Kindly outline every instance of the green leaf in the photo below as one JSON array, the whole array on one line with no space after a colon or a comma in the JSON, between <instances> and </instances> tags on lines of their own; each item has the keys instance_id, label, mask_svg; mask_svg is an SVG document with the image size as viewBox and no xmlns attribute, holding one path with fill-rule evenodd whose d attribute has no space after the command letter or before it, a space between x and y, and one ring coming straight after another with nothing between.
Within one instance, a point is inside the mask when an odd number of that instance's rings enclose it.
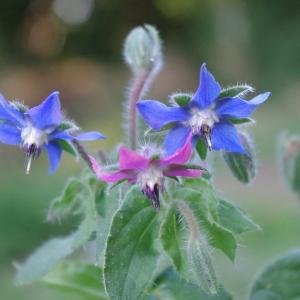
<instances>
[{"instance_id":1,"label":"green leaf","mask_svg":"<svg viewBox=\"0 0 300 300\"><path fill-rule=\"evenodd\" d=\"M60 139L56 139L55 142L59 144L63 150L74 156L77 156L77 153L72 145L68 142L64 140Z\"/></svg>"},{"instance_id":2,"label":"green leaf","mask_svg":"<svg viewBox=\"0 0 300 300\"><path fill-rule=\"evenodd\" d=\"M300 197L300 136L296 135L288 135L286 132L280 135L279 141L278 154L280 162L281 171L287 183L294 193L295 192Z\"/></svg>"},{"instance_id":3,"label":"green leaf","mask_svg":"<svg viewBox=\"0 0 300 300\"><path fill-rule=\"evenodd\" d=\"M92 235L96 230L97 224L97 214L96 205L95 201L94 194L90 187L88 187L87 190L87 194L85 198L83 203L84 207L83 218L75 234L74 241L73 239L72 246L74 250L83 245L88 241L89 241Z\"/></svg>"},{"instance_id":4,"label":"green leaf","mask_svg":"<svg viewBox=\"0 0 300 300\"><path fill-rule=\"evenodd\" d=\"M216 223L206 223L203 227L207 230L210 242L210 243L213 247L218 249L222 251L232 262L234 262L236 253L237 246L237 242L235 236L230 231Z\"/></svg>"},{"instance_id":5,"label":"green leaf","mask_svg":"<svg viewBox=\"0 0 300 300\"><path fill-rule=\"evenodd\" d=\"M16 284L21 285L29 284L33 282L38 280L45 275L57 264L64 258L71 254L73 250L72 246L72 242L74 238L74 234L67 237L53 239L47 242L42 246L35 251L26 261L21 267L18 267L18 271L15 280Z\"/></svg>"},{"instance_id":6,"label":"green leaf","mask_svg":"<svg viewBox=\"0 0 300 300\"><path fill-rule=\"evenodd\" d=\"M41 279L45 284L50 287L58 290L62 292L69 292L73 293L77 295L81 295L85 297L84 299L99 300L103 300L108 299L105 292L103 284L101 280L102 276L102 270L98 267L77 262L64 262L59 265L53 270Z\"/></svg>"},{"instance_id":7,"label":"green leaf","mask_svg":"<svg viewBox=\"0 0 300 300\"><path fill-rule=\"evenodd\" d=\"M210 254L210 250L206 240L206 236L202 231L194 214L190 207L181 200L177 200L176 204L179 208L177 213L174 203L170 208L163 222L160 233L160 237L163 248L170 258L177 272L186 280L202 288L207 294L216 294L218 289L218 284Z\"/></svg>"},{"instance_id":8,"label":"green leaf","mask_svg":"<svg viewBox=\"0 0 300 300\"><path fill-rule=\"evenodd\" d=\"M41 278L54 268L59 262L84 244L89 240L96 229L96 224L97 216L94 195L88 186L86 190L86 195L83 199L83 218L77 230L69 236L61 238L56 238L49 241L39 248L27 259L23 265L18 268L16 279L17 284L29 284Z\"/></svg>"},{"instance_id":9,"label":"green leaf","mask_svg":"<svg viewBox=\"0 0 300 300\"><path fill-rule=\"evenodd\" d=\"M196 145L196 150L198 154L201 159L202 160L204 161L206 159L207 155L207 146L205 142L201 139L199 139Z\"/></svg>"},{"instance_id":10,"label":"green leaf","mask_svg":"<svg viewBox=\"0 0 300 300\"><path fill-rule=\"evenodd\" d=\"M220 99L228 97L238 97L238 96L242 97L251 92L254 92L254 88L248 85L244 84L245 85L238 85L226 88L222 90L218 98Z\"/></svg>"},{"instance_id":11,"label":"green leaf","mask_svg":"<svg viewBox=\"0 0 300 300\"><path fill-rule=\"evenodd\" d=\"M137 187L133 187L126 195L121 207L114 216L112 223L105 253L105 260L104 275L106 290L111 300L116 300L131 299L129 300L141 299L146 289L151 282L152 274L157 264L158 254L154 246L154 242L158 235L158 215L153 209L149 200L145 198Z\"/></svg>"},{"instance_id":12,"label":"green leaf","mask_svg":"<svg viewBox=\"0 0 300 300\"><path fill-rule=\"evenodd\" d=\"M108 189L105 193L105 197L102 203L103 203L102 208L103 214L98 223L97 228L96 248L97 254L98 259L101 259L104 253L109 232L112 221L113 216L116 212L119 207L122 200L123 192L122 194L122 189Z\"/></svg>"},{"instance_id":13,"label":"green leaf","mask_svg":"<svg viewBox=\"0 0 300 300\"><path fill-rule=\"evenodd\" d=\"M82 197L82 192L85 191L86 187L85 185L80 179L76 178L70 178L66 183L63 191L61 195L55 198L51 203L48 213L48 220L60 219L71 213L78 204L78 200Z\"/></svg>"},{"instance_id":14,"label":"green leaf","mask_svg":"<svg viewBox=\"0 0 300 300\"><path fill-rule=\"evenodd\" d=\"M175 268L179 273L186 272L185 260L186 260L184 252L184 240L185 236L183 231L183 227L180 221L180 215L176 213L176 208L175 204L169 208L165 217L164 217L162 225L160 231L160 238L163 248L168 255L170 257ZM185 274L182 276L185 277Z\"/></svg>"},{"instance_id":15,"label":"green leaf","mask_svg":"<svg viewBox=\"0 0 300 300\"><path fill-rule=\"evenodd\" d=\"M251 290L249 300L293 300L300 299L300 250L297 249L281 257L263 269L262 273L258 277L255 281L253 285Z\"/></svg>"},{"instance_id":16,"label":"green leaf","mask_svg":"<svg viewBox=\"0 0 300 300\"><path fill-rule=\"evenodd\" d=\"M192 98L192 96L191 94L183 93L177 93L175 94L174 94L170 96L170 100L174 102L178 105L180 106L184 106L188 105Z\"/></svg>"},{"instance_id":17,"label":"green leaf","mask_svg":"<svg viewBox=\"0 0 300 300\"><path fill-rule=\"evenodd\" d=\"M185 201L193 211L196 218L201 226L200 231L203 231L209 237L209 241L210 245L222 251L230 260L234 261L236 250L236 240L234 236L230 231L216 223L217 215L217 209L219 201L213 189L208 185L210 184L205 185L203 181L197 181L200 187L196 186L197 190L192 189L188 188L182 188L174 195L176 199L181 199ZM201 192L198 191L201 186L206 187L206 191L204 188ZM192 184L195 185L196 181Z\"/></svg>"},{"instance_id":18,"label":"green leaf","mask_svg":"<svg viewBox=\"0 0 300 300\"><path fill-rule=\"evenodd\" d=\"M251 231L260 230L260 226L255 223L242 209L231 203L221 199L219 203L217 208L218 218L218 223L225 228L236 234L240 234Z\"/></svg>"},{"instance_id":19,"label":"green leaf","mask_svg":"<svg viewBox=\"0 0 300 300\"><path fill-rule=\"evenodd\" d=\"M254 146L250 139L247 135L243 133L239 133L240 139L243 146L247 153L247 154L236 153L226 152L223 153L223 157L227 165L236 179L243 183L248 183L254 178L256 174L256 170L255 151Z\"/></svg>"},{"instance_id":20,"label":"green leaf","mask_svg":"<svg viewBox=\"0 0 300 300\"><path fill-rule=\"evenodd\" d=\"M225 288L220 288L217 295L212 296L207 294L197 286L184 280L177 275L170 267L168 270L167 270L157 278L154 284L154 288L153 293L158 299L163 300L233 300L232 296L228 292L223 289Z\"/></svg>"}]
</instances>

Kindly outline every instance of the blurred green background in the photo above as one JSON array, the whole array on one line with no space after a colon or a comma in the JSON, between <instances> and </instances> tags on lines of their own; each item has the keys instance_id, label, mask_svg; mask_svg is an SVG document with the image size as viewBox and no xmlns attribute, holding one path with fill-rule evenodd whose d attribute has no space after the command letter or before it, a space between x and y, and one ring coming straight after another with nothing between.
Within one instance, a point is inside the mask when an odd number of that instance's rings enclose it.
<instances>
[{"instance_id":1,"label":"blurred green background","mask_svg":"<svg viewBox=\"0 0 300 300\"><path fill-rule=\"evenodd\" d=\"M280 131L287 130L300 133L300 2L296 0L277 1L265 0L155 0L151 1L131 0L2 0L0 4L0 90L8 99L18 99L30 105L36 105L53 90L59 90L66 114L73 117L85 130L99 130L110 138L90 145L90 150L95 151L100 147L108 149L122 139L121 122L121 108L130 74L122 60L122 43L129 30L134 26L148 23L157 26L161 34L165 59L164 67L149 93L148 98L166 99L167 95L175 91L194 91L197 86L199 65L206 60L209 68L224 86L246 82L255 86L258 92L272 91L272 97L256 114L257 125L251 128L257 147L259 174L254 182L247 187L235 181L220 159L216 159L215 174L216 184L222 195L240 205L262 226L262 231L245 235L241 241L236 262L233 266L224 256L217 255L220 276L228 289L232 291L236 299L245 299L253 276L272 258L290 249L300 247L300 214L299 203L282 182L276 163L276 140ZM0 292L0 298L6 300L69 299L65 296L37 284L30 287L20 288L13 286L14 266L48 238L72 230L72 224L49 224L45 222L46 211L51 199L60 192L66 178L79 173L83 165L64 155L59 171L54 175L48 176L46 154L34 164L31 176L24 175L22 151L2 144L0 150ZM70 299L78 299L72 295Z\"/></svg>"}]
</instances>

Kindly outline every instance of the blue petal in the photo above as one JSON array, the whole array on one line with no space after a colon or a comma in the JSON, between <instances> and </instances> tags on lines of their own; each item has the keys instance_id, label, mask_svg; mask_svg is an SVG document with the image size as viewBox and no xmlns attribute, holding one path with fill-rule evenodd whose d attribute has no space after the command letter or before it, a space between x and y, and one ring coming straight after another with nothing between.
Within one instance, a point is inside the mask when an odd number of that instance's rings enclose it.
<instances>
[{"instance_id":1,"label":"blue petal","mask_svg":"<svg viewBox=\"0 0 300 300\"><path fill-rule=\"evenodd\" d=\"M17 145L21 144L21 134L20 130L13 126L8 124L0 124L0 142L11 145Z\"/></svg>"},{"instance_id":2,"label":"blue petal","mask_svg":"<svg viewBox=\"0 0 300 300\"><path fill-rule=\"evenodd\" d=\"M85 132L87 133L82 133L74 137L74 139L81 141L89 141L101 139L105 139L106 137L100 133L98 132Z\"/></svg>"},{"instance_id":3,"label":"blue petal","mask_svg":"<svg viewBox=\"0 0 300 300\"><path fill-rule=\"evenodd\" d=\"M212 130L212 148L215 150L223 150L227 152L236 152L245 154L246 153L242 145L237 131L233 125L228 122L220 122L215 124Z\"/></svg>"},{"instance_id":4,"label":"blue petal","mask_svg":"<svg viewBox=\"0 0 300 300\"><path fill-rule=\"evenodd\" d=\"M162 103L158 101L150 100L145 100L137 102L137 107L140 113L145 121L152 129L156 130L160 130L164 126L170 123L175 122L180 122L188 120L190 116L187 110L183 108L179 107L169 107Z\"/></svg>"},{"instance_id":5,"label":"blue petal","mask_svg":"<svg viewBox=\"0 0 300 300\"><path fill-rule=\"evenodd\" d=\"M171 155L177 151L175 150L177 150L184 146L185 143L188 137L191 130L189 127L183 126L178 126L171 129L166 136L164 142L164 151L166 156Z\"/></svg>"},{"instance_id":6,"label":"blue petal","mask_svg":"<svg viewBox=\"0 0 300 300\"><path fill-rule=\"evenodd\" d=\"M64 131L59 130L55 130L54 132L50 134L48 138L49 140L50 141L56 139L70 140L74 140L75 138L74 136Z\"/></svg>"},{"instance_id":7,"label":"blue petal","mask_svg":"<svg viewBox=\"0 0 300 300\"><path fill-rule=\"evenodd\" d=\"M13 123L20 127L23 127L24 121L24 113L23 113L17 109L11 106L8 102L4 97L4 96L0 94L0 119Z\"/></svg>"},{"instance_id":8,"label":"blue petal","mask_svg":"<svg viewBox=\"0 0 300 300\"><path fill-rule=\"evenodd\" d=\"M226 98L218 101L218 102L217 106L215 110L219 117L240 118L246 118L250 116L256 109L258 106L267 100L271 93L267 92L266 93L260 94L251 100L248 101L240 98Z\"/></svg>"},{"instance_id":9,"label":"blue petal","mask_svg":"<svg viewBox=\"0 0 300 300\"><path fill-rule=\"evenodd\" d=\"M191 103L197 106L201 109L204 109L212 105L221 92L221 87L212 74L207 70L205 62L201 67L200 72L199 86L197 90L192 99Z\"/></svg>"},{"instance_id":10,"label":"blue petal","mask_svg":"<svg viewBox=\"0 0 300 300\"><path fill-rule=\"evenodd\" d=\"M40 129L44 129L52 127L56 127L60 124L61 120L61 107L59 97L59 92L54 92L48 96L41 104L33 108L32 108L27 112L32 121L33 125Z\"/></svg>"},{"instance_id":11,"label":"blue petal","mask_svg":"<svg viewBox=\"0 0 300 300\"><path fill-rule=\"evenodd\" d=\"M57 169L60 162L62 153L62 149L59 144L58 144L54 142L49 142L49 143L45 145L45 147L48 153L48 157L50 165L49 174L54 173Z\"/></svg>"}]
</instances>

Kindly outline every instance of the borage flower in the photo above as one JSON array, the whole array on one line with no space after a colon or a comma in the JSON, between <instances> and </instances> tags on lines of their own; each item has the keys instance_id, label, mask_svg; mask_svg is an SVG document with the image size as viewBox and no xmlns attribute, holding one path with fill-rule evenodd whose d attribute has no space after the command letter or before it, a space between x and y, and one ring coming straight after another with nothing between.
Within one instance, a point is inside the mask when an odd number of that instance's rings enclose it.
<instances>
[{"instance_id":1,"label":"borage flower","mask_svg":"<svg viewBox=\"0 0 300 300\"><path fill-rule=\"evenodd\" d=\"M171 178L179 176L190 177L197 177L201 175L202 171L200 169L191 169L191 166L185 165L189 160L191 153L191 136L187 140L183 147L179 149L172 155L164 157L160 157L156 155L152 156L147 153L138 153L122 146L119 151L119 170L113 173L103 172L94 158L91 158L94 171L99 179L108 183L114 183L126 180L131 184L135 184L136 183L140 185L142 193L149 198L154 208L158 210L160 206L159 193L164 190L164 183L165 177L171 177Z\"/></svg>"},{"instance_id":2,"label":"borage flower","mask_svg":"<svg viewBox=\"0 0 300 300\"><path fill-rule=\"evenodd\" d=\"M50 173L55 172L59 164L63 149L73 147L68 143L73 140L86 141L106 138L100 132L90 132L84 133L74 136L72 132L79 130L75 125L65 121L62 115L60 101L58 92L53 92L39 105L30 109L25 106L18 103L9 102L0 94L0 142L12 145L20 145L24 151L26 156L25 166L27 175L31 166L32 160L38 158L43 148L47 149L50 165Z\"/></svg>"},{"instance_id":3,"label":"borage flower","mask_svg":"<svg viewBox=\"0 0 300 300\"><path fill-rule=\"evenodd\" d=\"M202 64L200 72L200 81L198 89L191 99L186 105L174 107L169 107L159 101L149 100L145 100L137 102L137 108L147 124L154 130L160 130L166 125L170 124L174 125L165 138L164 145L167 154L172 154L184 144L190 133L193 133L193 145L201 138L210 150L223 150L227 152L234 152L243 153L245 152L236 129L232 121L236 121L249 117L259 105L266 101L270 94L269 92L261 94L248 101L242 98L238 95L234 97L220 97L221 91L221 86L207 69L205 64Z\"/></svg>"}]
</instances>

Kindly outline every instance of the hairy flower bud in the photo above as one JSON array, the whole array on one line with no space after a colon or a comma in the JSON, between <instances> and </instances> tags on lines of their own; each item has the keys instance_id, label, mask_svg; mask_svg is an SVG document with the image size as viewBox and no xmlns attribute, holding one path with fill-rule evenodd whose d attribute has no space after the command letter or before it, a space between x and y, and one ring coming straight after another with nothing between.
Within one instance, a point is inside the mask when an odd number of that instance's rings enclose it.
<instances>
[{"instance_id":1,"label":"hairy flower bud","mask_svg":"<svg viewBox=\"0 0 300 300\"><path fill-rule=\"evenodd\" d=\"M244 183L248 183L255 177L256 173L255 149L250 137L244 133L239 133L240 139L242 145L245 149L247 153L245 154L240 153L224 152L223 156L225 161L232 172L232 173L240 182Z\"/></svg>"},{"instance_id":2,"label":"hairy flower bud","mask_svg":"<svg viewBox=\"0 0 300 300\"><path fill-rule=\"evenodd\" d=\"M126 62L135 74L142 70L154 69L157 68L159 69L162 61L161 42L158 32L154 26L148 25L135 27L128 35L125 41L123 54Z\"/></svg>"},{"instance_id":3,"label":"hairy flower bud","mask_svg":"<svg viewBox=\"0 0 300 300\"><path fill-rule=\"evenodd\" d=\"M286 181L294 192L296 192L300 197L300 136L294 135L290 136L286 134L282 134L279 140L279 149L278 153L281 167L282 173Z\"/></svg>"}]
</instances>

